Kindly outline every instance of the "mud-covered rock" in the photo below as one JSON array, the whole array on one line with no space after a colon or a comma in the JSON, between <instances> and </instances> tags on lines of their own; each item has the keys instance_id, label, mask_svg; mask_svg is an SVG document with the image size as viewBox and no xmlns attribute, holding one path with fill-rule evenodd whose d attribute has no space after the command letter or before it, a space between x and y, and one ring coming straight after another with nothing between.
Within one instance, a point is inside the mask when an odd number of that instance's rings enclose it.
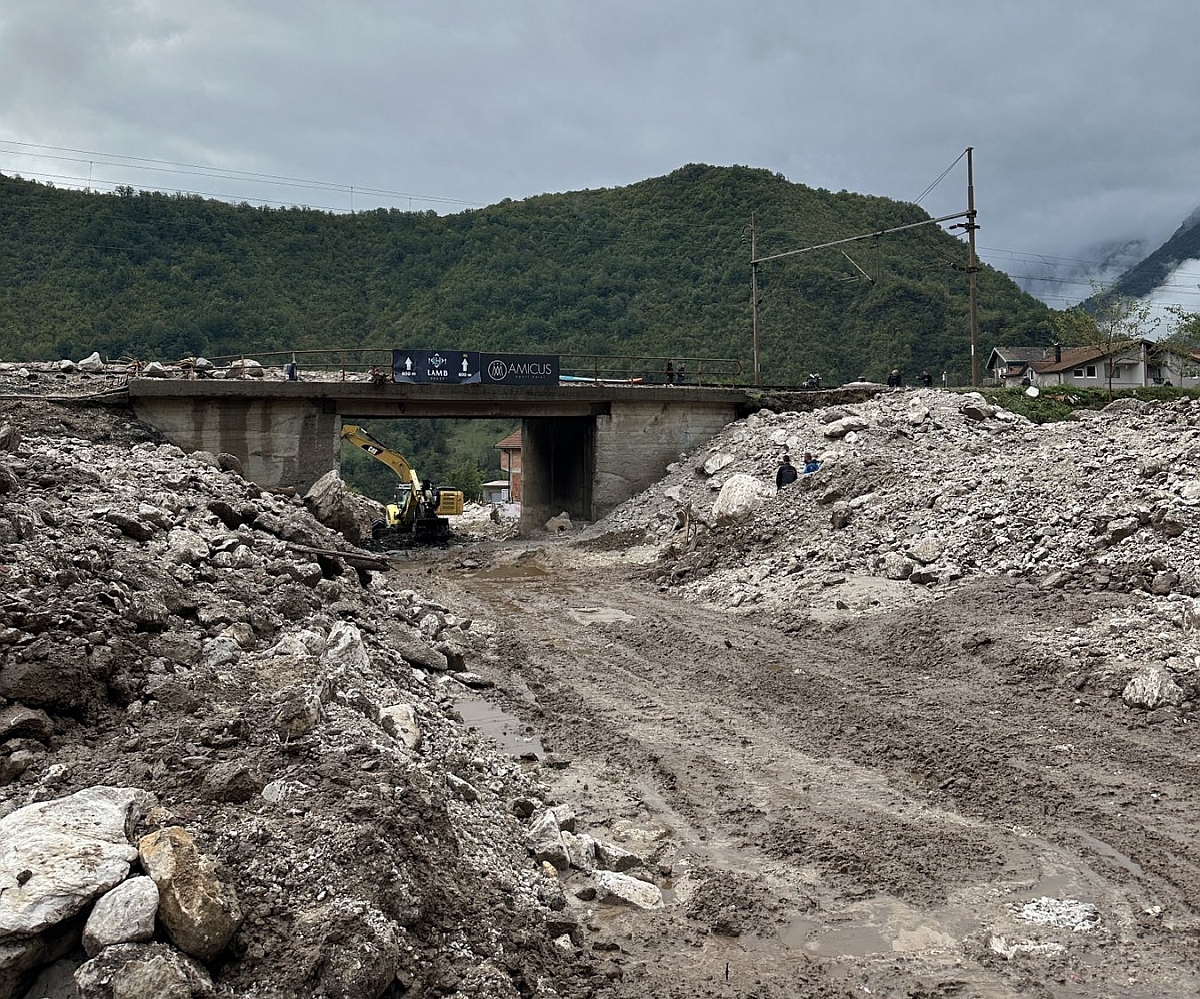
<instances>
[{"instance_id":1,"label":"mud-covered rock","mask_svg":"<svg viewBox=\"0 0 1200 999\"><path fill-rule=\"evenodd\" d=\"M396 924L381 912L369 906L323 906L305 915L296 928L297 935L307 946L305 964L297 978L318 995L342 995L376 999L394 984L400 965L400 948Z\"/></svg>"},{"instance_id":2,"label":"mud-covered rock","mask_svg":"<svg viewBox=\"0 0 1200 999\"><path fill-rule=\"evenodd\" d=\"M354 543L371 536L371 523L377 511L348 490L337 469L327 473L315 482L304 498L304 504L313 516Z\"/></svg>"},{"instance_id":3,"label":"mud-covered rock","mask_svg":"<svg viewBox=\"0 0 1200 999\"><path fill-rule=\"evenodd\" d=\"M41 709L32 709L20 704L10 704L0 709L0 743L15 738L28 738L46 742L54 732L54 721Z\"/></svg>"},{"instance_id":4,"label":"mud-covered rock","mask_svg":"<svg viewBox=\"0 0 1200 999\"><path fill-rule=\"evenodd\" d=\"M138 854L143 868L153 880L159 892L159 916L172 940L184 952L205 961L212 960L225 949L243 918L234 889L217 876L213 861L200 853L191 834L181 827L173 826L145 836L139 841Z\"/></svg>"},{"instance_id":5,"label":"mud-covered rock","mask_svg":"<svg viewBox=\"0 0 1200 999\"><path fill-rule=\"evenodd\" d=\"M199 999L213 995L213 982L205 968L187 956L162 943L126 943L108 947L81 966L74 975L81 999Z\"/></svg>"}]
</instances>

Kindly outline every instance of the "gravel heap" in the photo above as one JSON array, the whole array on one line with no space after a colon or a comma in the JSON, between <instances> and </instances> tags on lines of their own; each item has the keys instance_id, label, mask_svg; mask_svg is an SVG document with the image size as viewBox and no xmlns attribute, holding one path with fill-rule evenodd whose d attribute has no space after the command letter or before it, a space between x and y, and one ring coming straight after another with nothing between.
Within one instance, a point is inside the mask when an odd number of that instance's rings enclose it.
<instances>
[{"instance_id":1,"label":"gravel heap","mask_svg":"<svg viewBox=\"0 0 1200 999\"><path fill-rule=\"evenodd\" d=\"M682 549L682 509L688 505L703 531L690 550L677 559L665 579L687 592L736 607L751 603L791 604L837 575L863 574L934 588L977 574L1027 578L1043 586L1195 594L1200 583L1194 537L1200 492L1195 459L1200 452L1200 400L1168 404L1121 401L1101 413L1080 413L1078 420L1040 425L985 402L980 396L921 390L885 394L858 405L795 413L760 412L732 425L702 448L672 464L662 482L610 513L590 534L641 531L649 538ZM784 452L797 459L807 451L819 457L821 469L776 492L773 475Z\"/></svg>"},{"instance_id":2,"label":"gravel heap","mask_svg":"<svg viewBox=\"0 0 1200 999\"><path fill-rule=\"evenodd\" d=\"M64 408L40 400L0 400L0 979L2 996L126 996L174 995L313 996L445 995L450 996L589 995L607 965L584 948L553 871L534 857L528 830L551 806L537 765L509 758L464 725L455 704L488 681L472 669L499 660L493 627L461 618L449 607L315 521L297 497L264 491L239 476L227 456L185 455L115 409ZM112 818L105 847L116 866L102 882L79 875L79 810ZM47 897L69 880L66 902L46 914ZM27 829L67 829L42 848Z\"/></svg>"},{"instance_id":3,"label":"gravel heap","mask_svg":"<svg viewBox=\"0 0 1200 999\"><path fill-rule=\"evenodd\" d=\"M1101 596L1111 609L1090 623L1062 631L1063 668L1147 709L1186 706L1200 693L1200 644L1195 633L1200 616L1200 516L1200 399L1148 403L1127 398L1069 421L1039 425L971 394L921 390L880 394L868 402L801 413L759 411L669 466L666 477L583 533L585 546L646 543L651 577L686 597L739 613L761 615L787 630L800 630L810 620L833 621L935 598L978 577L1005 576L1022 585ZM808 451L820 459L821 468L777 492L774 473L785 452L797 462Z\"/></svg>"}]
</instances>

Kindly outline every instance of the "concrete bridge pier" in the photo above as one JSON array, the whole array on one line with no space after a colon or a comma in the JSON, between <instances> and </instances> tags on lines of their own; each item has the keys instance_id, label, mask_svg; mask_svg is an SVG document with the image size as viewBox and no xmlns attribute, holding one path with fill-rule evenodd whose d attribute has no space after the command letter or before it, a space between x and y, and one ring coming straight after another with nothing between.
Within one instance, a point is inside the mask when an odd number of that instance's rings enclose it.
<instances>
[{"instance_id":1,"label":"concrete bridge pier","mask_svg":"<svg viewBox=\"0 0 1200 999\"><path fill-rule=\"evenodd\" d=\"M247 479L267 487L291 485L304 492L325 473L339 465L341 417L330 409L305 399L210 397L139 397L136 408L138 418L150 424L185 452L202 451L233 453L242 463Z\"/></svg>"}]
</instances>

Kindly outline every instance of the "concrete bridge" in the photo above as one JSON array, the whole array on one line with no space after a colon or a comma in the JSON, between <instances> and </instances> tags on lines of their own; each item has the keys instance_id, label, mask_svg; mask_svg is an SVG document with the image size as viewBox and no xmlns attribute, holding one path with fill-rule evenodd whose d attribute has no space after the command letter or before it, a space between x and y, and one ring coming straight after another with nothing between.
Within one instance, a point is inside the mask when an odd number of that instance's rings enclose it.
<instances>
[{"instance_id":1,"label":"concrete bridge","mask_svg":"<svg viewBox=\"0 0 1200 999\"><path fill-rule=\"evenodd\" d=\"M248 477L264 487L293 486L302 491L340 463L340 424L382 418L509 418L522 420L523 521L533 526L564 510L576 520L594 520L660 478L670 460L710 438L751 408L745 390L689 387L662 387L581 383L545 386L375 384L358 381L195 380L136 378L129 382L130 399L138 418L152 425L185 451L204 450L236 454Z\"/></svg>"},{"instance_id":2,"label":"concrete bridge","mask_svg":"<svg viewBox=\"0 0 1200 999\"><path fill-rule=\"evenodd\" d=\"M576 520L594 521L662 477L668 463L717 434L724 426L760 407L803 409L831 403L834 393L794 392L768 399L748 389L575 383L544 386L383 384L360 381L187 380L140 377L129 380L129 398L137 416L186 451L228 452L240 458L248 478L265 487L293 486L302 491L340 463L340 424L382 418L509 418L522 420L523 524L533 527L563 510Z\"/></svg>"}]
</instances>

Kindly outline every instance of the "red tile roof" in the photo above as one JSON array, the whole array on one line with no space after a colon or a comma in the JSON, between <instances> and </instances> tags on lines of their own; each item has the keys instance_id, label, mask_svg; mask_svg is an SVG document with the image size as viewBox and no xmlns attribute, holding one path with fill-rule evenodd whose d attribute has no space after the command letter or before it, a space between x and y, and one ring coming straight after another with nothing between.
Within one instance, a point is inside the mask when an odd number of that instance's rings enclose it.
<instances>
[{"instance_id":1,"label":"red tile roof","mask_svg":"<svg viewBox=\"0 0 1200 999\"><path fill-rule=\"evenodd\" d=\"M504 438L499 443L494 446L498 449L503 449L520 450L522 446L522 434L520 428Z\"/></svg>"}]
</instances>

